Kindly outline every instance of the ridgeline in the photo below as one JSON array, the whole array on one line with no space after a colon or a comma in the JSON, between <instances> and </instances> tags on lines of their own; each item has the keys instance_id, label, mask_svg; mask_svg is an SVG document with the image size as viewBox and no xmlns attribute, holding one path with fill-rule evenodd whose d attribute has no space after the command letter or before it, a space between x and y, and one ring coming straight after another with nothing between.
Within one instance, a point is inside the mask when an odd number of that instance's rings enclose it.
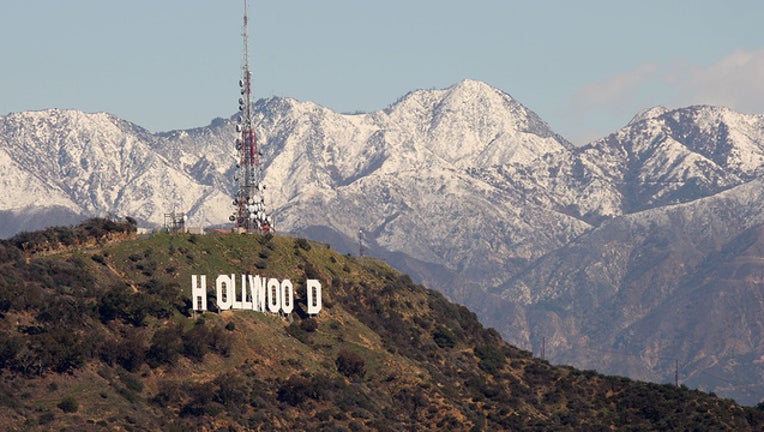
<instances>
[{"instance_id":1,"label":"ridgeline","mask_svg":"<svg viewBox=\"0 0 764 432\"><path fill-rule=\"evenodd\" d=\"M76 227L23 233L0 244L0 427L4 430L130 431L333 430L337 431L466 430L580 431L699 430L759 431L764 429L764 405L753 408L680 386L652 384L551 365L503 342L496 331L482 327L472 312L413 282L378 260L337 254L325 244L279 236L158 234L147 237L136 236L134 223L92 219ZM215 309L215 274L251 274L293 281L296 293L296 310L287 316L253 311L191 312L191 275L208 275L208 309ZM323 287L323 309L315 318L305 314L305 280L318 278Z\"/></svg>"}]
</instances>

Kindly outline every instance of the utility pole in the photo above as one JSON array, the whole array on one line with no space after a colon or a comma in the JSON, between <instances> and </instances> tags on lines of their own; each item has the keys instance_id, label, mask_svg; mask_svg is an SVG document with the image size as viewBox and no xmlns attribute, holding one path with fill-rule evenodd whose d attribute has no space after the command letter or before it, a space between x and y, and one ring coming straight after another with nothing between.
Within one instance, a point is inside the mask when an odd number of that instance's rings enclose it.
<instances>
[{"instance_id":1,"label":"utility pole","mask_svg":"<svg viewBox=\"0 0 764 432\"><path fill-rule=\"evenodd\" d=\"M545 359L545 337L542 337L542 341L540 357L542 361L543 360Z\"/></svg>"},{"instance_id":2,"label":"utility pole","mask_svg":"<svg viewBox=\"0 0 764 432\"><path fill-rule=\"evenodd\" d=\"M363 258L364 254L363 237L364 233L362 228L360 228L358 233L359 251L359 256Z\"/></svg>"}]
</instances>

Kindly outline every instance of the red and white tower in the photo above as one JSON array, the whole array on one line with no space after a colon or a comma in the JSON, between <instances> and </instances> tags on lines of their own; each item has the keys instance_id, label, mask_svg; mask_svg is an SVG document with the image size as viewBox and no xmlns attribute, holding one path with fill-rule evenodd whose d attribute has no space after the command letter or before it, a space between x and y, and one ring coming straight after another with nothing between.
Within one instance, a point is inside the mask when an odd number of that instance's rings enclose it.
<instances>
[{"instance_id":1,"label":"red and white tower","mask_svg":"<svg viewBox=\"0 0 764 432\"><path fill-rule=\"evenodd\" d=\"M262 173L260 161L261 154L258 147L254 125L254 113L252 101L252 76L249 65L247 0L244 0L243 47L244 54L242 68L242 77L239 81L240 91L238 121L236 125L237 137L235 141L235 145L237 152L237 162L235 174L235 179L237 190L233 203L235 209L229 220L234 223L235 227L249 233L266 233L273 230L273 220L266 212L265 199L265 186L262 182Z\"/></svg>"}]
</instances>

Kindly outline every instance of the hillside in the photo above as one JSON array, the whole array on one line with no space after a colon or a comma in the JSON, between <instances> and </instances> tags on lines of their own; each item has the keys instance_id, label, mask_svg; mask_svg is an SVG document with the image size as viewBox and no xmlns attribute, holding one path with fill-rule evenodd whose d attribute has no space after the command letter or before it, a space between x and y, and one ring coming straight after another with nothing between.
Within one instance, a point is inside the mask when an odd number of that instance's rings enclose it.
<instances>
[{"instance_id":1,"label":"hillside","mask_svg":"<svg viewBox=\"0 0 764 432\"><path fill-rule=\"evenodd\" d=\"M133 221L118 223L95 219L80 226L20 234L0 246L0 370L0 427L6 430L303 430L716 430L752 431L764 429L764 411L682 387L645 383L564 367L555 367L503 342L497 331L482 328L473 313L416 284L378 260L339 254L323 244L287 237L216 235L197 236L160 234L143 238L135 237ZM293 280L297 295L295 312L287 316L250 311L207 312L193 320L190 310L191 275L248 274ZM319 279L323 287L323 308L315 318L303 314L305 279ZM214 283L208 283L209 310L215 307Z\"/></svg>"}]
</instances>

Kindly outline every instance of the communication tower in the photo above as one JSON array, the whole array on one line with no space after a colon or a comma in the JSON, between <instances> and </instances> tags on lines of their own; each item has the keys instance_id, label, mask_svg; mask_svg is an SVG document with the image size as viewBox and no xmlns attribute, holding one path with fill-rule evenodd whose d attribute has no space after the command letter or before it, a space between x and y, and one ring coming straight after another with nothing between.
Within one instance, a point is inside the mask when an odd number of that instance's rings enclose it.
<instances>
[{"instance_id":1,"label":"communication tower","mask_svg":"<svg viewBox=\"0 0 764 432\"><path fill-rule=\"evenodd\" d=\"M234 211L229 220L234 223L235 228L248 233L266 233L273 230L273 220L266 212L265 197L265 186L262 182L262 173L260 161L261 153L258 147L254 125L254 113L252 101L252 76L249 66L248 31L248 23L247 0L244 0L243 35L243 53L242 76L239 81L240 91L238 120L236 124L237 137L235 141L235 146L237 153L237 161L234 180L236 184L237 191L233 201Z\"/></svg>"}]
</instances>

